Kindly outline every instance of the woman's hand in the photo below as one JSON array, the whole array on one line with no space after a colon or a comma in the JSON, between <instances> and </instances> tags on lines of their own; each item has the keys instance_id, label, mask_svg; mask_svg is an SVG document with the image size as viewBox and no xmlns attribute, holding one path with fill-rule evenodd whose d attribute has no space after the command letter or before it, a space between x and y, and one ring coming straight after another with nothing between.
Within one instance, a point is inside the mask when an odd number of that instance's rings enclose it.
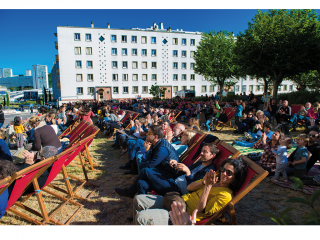
<instances>
[{"instance_id":1,"label":"woman's hand","mask_svg":"<svg viewBox=\"0 0 320 240\"><path fill-rule=\"evenodd\" d=\"M171 206L172 211L170 211L170 215L173 225L192 225L196 224L196 216L198 211L196 208L191 216L184 210L180 202L177 203L174 201Z\"/></svg>"},{"instance_id":2,"label":"woman's hand","mask_svg":"<svg viewBox=\"0 0 320 240\"><path fill-rule=\"evenodd\" d=\"M205 185L206 186L211 186L211 187L218 182L218 177L216 177L216 172L212 170L209 170L209 172L207 172L203 180L203 182Z\"/></svg>"},{"instance_id":3,"label":"woman's hand","mask_svg":"<svg viewBox=\"0 0 320 240\"><path fill-rule=\"evenodd\" d=\"M35 154L34 153L30 153L30 152L26 150L22 152L24 153L22 154L25 159L25 163L30 165L34 164L34 158Z\"/></svg>"}]
</instances>

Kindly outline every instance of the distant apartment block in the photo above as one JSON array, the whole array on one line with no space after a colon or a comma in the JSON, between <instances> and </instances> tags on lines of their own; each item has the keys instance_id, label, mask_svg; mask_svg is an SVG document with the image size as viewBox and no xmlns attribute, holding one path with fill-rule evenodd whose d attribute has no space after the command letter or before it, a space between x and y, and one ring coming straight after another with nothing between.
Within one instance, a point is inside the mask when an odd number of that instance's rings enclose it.
<instances>
[{"instance_id":1,"label":"distant apartment block","mask_svg":"<svg viewBox=\"0 0 320 240\"><path fill-rule=\"evenodd\" d=\"M47 66L45 65L41 65L37 64L32 66L33 72L33 88L35 89L39 89L48 88L48 73Z\"/></svg>"},{"instance_id":2,"label":"distant apartment block","mask_svg":"<svg viewBox=\"0 0 320 240\"><path fill-rule=\"evenodd\" d=\"M0 68L0 78L12 77L12 69L8 68Z\"/></svg>"}]
</instances>

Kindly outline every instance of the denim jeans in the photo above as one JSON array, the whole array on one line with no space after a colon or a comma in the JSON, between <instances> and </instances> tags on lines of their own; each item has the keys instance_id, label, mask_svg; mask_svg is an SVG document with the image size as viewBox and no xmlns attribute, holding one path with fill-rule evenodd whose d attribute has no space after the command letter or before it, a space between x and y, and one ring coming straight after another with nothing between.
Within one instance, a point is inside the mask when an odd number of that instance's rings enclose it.
<instances>
[{"instance_id":1,"label":"denim jeans","mask_svg":"<svg viewBox=\"0 0 320 240\"><path fill-rule=\"evenodd\" d=\"M135 157L137 152L141 150L144 150L144 140L140 139L128 139L127 142L128 155L130 162L132 159L133 161Z\"/></svg>"},{"instance_id":2,"label":"denim jeans","mask_svg":"<svg viewBox=\"0 0 320 240\"><path fill-rule=\"evenodd\" d=\"M0 123L0 128L3 128L1 127L5 124L4 123Z\"/></svg>"},{"instance_id":3,"label":"denim jeans","mask_svg":"<svg viewBox=\"0 0 320 240\"><path fill-rule=\"evenodd\" d=\"M310 124L310 119L309 117L305 117L300 115L296 113L290 118L290 123L291 121L293 123L293 127L296 128L297 126L298 120L303 120L305 121L307 126L311 125Z\"/></svg>"},{"instance_id":4,"label":"denim jeans","mask_svg":"<svg viewBox=\"0 0 320 240\"><path fill-rule=\"evenodd\" d=\"M212 121L210 120L206 120L206 123L207 131L210 132L210 128L209 124L212 124Z\"/></svg>"},{"instance_id":5,"label":"denim jeans","mask_svg":"<svg viewBox=\"0 0 320 240\"><path fill-rule=\"evenodd\" d=\"M284 179L287 179L288 178L287 175L286 169L288 164L286 163L278 163L276 164L275 177L274 175L273 179L278 179L280 175L281 172L282 174Z\"/></svg>"},{"instance_id":6,"label":"denim jeans","mask_svg":"<svg viewBox=\"0 0 320 240\"><path fill-rule=\"evenodd\" d=\"M161 195L165 195L167 192L178 191L179 191L179 189L175 183L176 182L172 179L168 179L164 177L159 173L157 169L153 168L144 168L139 174L135 181L134 182L129 189L132 195L133 194L146 194L148 190L152 189L153 190L154 190Z\"/></svg>"}]
</instances>

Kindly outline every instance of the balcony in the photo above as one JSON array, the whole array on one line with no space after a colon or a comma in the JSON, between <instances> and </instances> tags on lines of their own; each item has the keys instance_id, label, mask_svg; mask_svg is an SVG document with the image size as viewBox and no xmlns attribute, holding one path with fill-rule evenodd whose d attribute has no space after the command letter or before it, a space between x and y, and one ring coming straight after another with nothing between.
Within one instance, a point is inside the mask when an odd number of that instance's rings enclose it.
<instances>
[{"instance_id":1,"label":"balcony","mask_svg":"<svg viewBox=\"0 0 320 240\"><path fill-rule=\"evenodd\" d=\"M60 70L58 69L56 69L56 74L59 75L60 75Z\"/></svg>"},{"instance_id":2,"label":"balcony","mask_svg":"<svg viewBox=\"0 0 320 240\"><path fill-rule=\"evenodd\" d=\"M58 42L55 42L55 49L59 50L58 49Z\"/></svg>"},{"instance_id":3,"label":"balcony","mask_svg":"<svg viewBox=\"0 0 320 240\"><path fill-rule=\"evenodd\" d=\"M56 62L59 62L59 55L55 55L56 59Z\"/></svg>"}]
</instances>

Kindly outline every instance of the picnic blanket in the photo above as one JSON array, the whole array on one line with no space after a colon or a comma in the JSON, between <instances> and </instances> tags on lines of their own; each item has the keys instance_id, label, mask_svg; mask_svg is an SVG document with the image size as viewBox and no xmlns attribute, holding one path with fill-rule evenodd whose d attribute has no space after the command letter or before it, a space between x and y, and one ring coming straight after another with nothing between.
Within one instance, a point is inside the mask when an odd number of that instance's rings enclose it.
<instances>
[{"instance_id":1,"label":"picnic blanket","mask_svg":"<svg viewBox=\"0 0 320 240\"><path fill-rule=\"evenodd\" d=\"M250 147L245 147L237 145L233 145L233 147L237 149L237 150L241 152L242 155L246 155L250 153L255 153L262 152L265 150L263 149L254 149ZM292 152L297 148L293 147L292 148L287 150L288 155L292 153Z\"/></svg>"}]
</instances>

